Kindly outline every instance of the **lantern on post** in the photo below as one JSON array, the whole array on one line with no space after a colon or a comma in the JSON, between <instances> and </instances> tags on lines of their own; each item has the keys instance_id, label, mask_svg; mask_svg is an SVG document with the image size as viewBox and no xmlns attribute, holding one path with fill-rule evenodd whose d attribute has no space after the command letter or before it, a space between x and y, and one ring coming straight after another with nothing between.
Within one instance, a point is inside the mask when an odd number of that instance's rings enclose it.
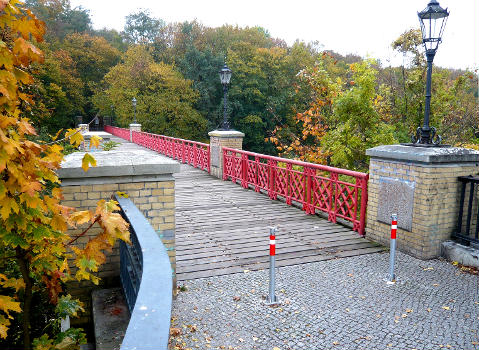
<instances>
[{"instance_id":1,"label":"lantern on post","mask_svg":"<svg viewBox=\"0 0 479 350\"><path fill-rule=\"evenodd\" d=\"M220 76L220 80L223 86L224 98L224 106L223 117L222 130L228 130L230 129L230 125L227 116L227 96L228 88L232 74L232 72L226 64L226 62L225 61L224 67L220 70L219 74Z\"/></svg>"},{"instance_id":2,"label":"lantern on post","mask_svg":"<svg viewBox=\"0 0 479 350\"><path fill-rule=\"evenodd\" d=\"M447 9L443 9L436 0L431 0L423 11L418 13L427 62L427 74L425 106L423 127L417 127L416 136L412 138L413 145L418 146L440 146L441 139L440 135L436 135L436 129L429 125L430 112L431 90L432 63L436 53L438 46L442 39L442 36L449 13Z\"/></svg>"},{"instance_id":3,"label":"lantern on post","mask_svg":"<svg viewBox=\"0 0 479 350\"><path fill-rule=\"evenodd\" d=\"M135 97L132 98L132 103L134 110L134 122L132 123L137 124L136 115L136 111L137 101Z\"/></svg>"}]
</instances>

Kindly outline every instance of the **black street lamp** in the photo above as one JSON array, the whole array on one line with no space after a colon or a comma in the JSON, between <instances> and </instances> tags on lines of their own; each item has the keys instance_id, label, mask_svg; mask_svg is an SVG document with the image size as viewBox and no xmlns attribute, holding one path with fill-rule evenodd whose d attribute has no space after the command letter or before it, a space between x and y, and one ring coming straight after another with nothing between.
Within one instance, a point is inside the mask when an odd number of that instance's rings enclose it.
<instances>
[{"instance_id":1,"label":"black street lamp","mask_svg":"<svg viewBox=\"0 0 479 350\"><path fill-rule=\"evenodd\" d=\"M413 144L417 146L439 146L442 138L436 134L436 129L429 126L431 90L432 63L442 36L449 13L447 9L443 9L436 0L431 0L423 11L418 13L427 61L427 76L424 123L422 127L417 127L416 136L412 138Z\"/></svg>"},{"instance_id":2,"label":"black street lamp","mask_svg":"<svg viewBox=\"0 0 479 350\"><path fill-rule=\"evenodd\" d=\"M132 123L137 124L136 115L136 111L137 101L135 97L132 98L132 103L134 110L134 122Z\"/></svg>"},{"instance_id":3,"label":"black street lamp","mask_svg":"<svg viewBox=\"0 0 479 350\"><path fill-rule=\"evenodd\" d=\"M115 119L114 105L112 104L110 105L111 111L111 123L112 127L114 125L116 125L116 119L115 121L116 117Z\"/></svg>"},{"instance_id":4,"label":"black street lamp","mask_svg":"<svg viewBox=\"0 0 479 350\"><path fill-rule=\"evenodd\" d=\"M224 98L224 108L223 119L222 130L229 130L230 128L229 122L227 116L227 97L228 87L232 75L232 71L228 68L225 61L224 67L220 70L219 74L220 76L220 80L223 86Z\"/></svg>"}]
</instances>

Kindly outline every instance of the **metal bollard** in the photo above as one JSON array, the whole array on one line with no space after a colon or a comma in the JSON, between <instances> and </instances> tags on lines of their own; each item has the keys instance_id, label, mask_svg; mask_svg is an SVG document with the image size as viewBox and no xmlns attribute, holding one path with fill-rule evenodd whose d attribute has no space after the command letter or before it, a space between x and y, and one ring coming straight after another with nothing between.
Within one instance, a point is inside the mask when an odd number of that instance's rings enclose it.
<instances>
[{"instance_id":1,"label":"metal bollard","mask_svg":"<svg viewBox=\"0 0 479 350\"><path fill-rule=\"evenodd\" d=\"M277 227L271 227L269 228L270 232L270 277L269 290L269 294L267 302L268 305L274 305L279 303L278 299L275 294L275 236L277 231Z\"/></svg>"},{"instance_id":2,"label":"metal bollard","mask_svg":"<svg viewBox=\"0 0 479 350\"><path fill-rule=\"evenodd\" d=\"M392 283L396 281L396 277L394 271L395 260L396 246L397 223L397 214L392 214L391 217L392 221L391 226L391 233L390 254L390 264L389 277L388 282Z\"/></svg>"}]
</instances>

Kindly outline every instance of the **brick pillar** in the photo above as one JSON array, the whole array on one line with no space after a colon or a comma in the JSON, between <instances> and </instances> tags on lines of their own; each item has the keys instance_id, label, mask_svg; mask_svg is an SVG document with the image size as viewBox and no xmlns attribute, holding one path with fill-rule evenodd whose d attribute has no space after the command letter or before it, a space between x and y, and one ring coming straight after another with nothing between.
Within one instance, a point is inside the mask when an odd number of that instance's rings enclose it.
<instances>
[{"instance_id":1,"label":"brick pillar","mask_svg":"<svg viewBox=\"0 0 479 350\"><path fill-rule=\"evenodd\" d=\"M179 172L179 163L146 150L133 150L125 151L120 149L106 152L97 152L93 154L97 162L97 167L92 167L85 173L81 167L81 162L84 152L76 152L66 156L61 169L57 172L61 180L63 198L62 204L73 207L79 210L92 209L96 207L96 203L101 199L109 200L117 191L125 192L147 219L162 240L169 256L172 269L174 292L176 287L175 214L175 181L172 173ZM120 265L119 247L117 243L112 252L107 253L107 262L100 267L98 275L106 286L119 277ZM95 286L89 281L71 282L67 285L68 291L86 303L85 312L79 320L75 319L76 323L86 322L90 320L90 299L89 294ZM101 231L100 227L96 224L90 230L87 235L78 239L75 243L78 247L84 248L90 237ZM73 237L82 232L85 225L69 231Z\"/></svg>"},{"instance_id":2,"label":"brick pillar","mask_svg":"<svg viewBox=\"0 0 479 350\"><path fill-rule=\"evenodd\" d=\"M80 128L82 133L85 132L89 132L89 124L78 124L78 128Z\"/></svg>"},{"instance_id":3,"label":"brick pillar","mask_svg":"<svg viewBox=\"0 0 479 350\"><path fill-rule=\"evenodd\" d=\"M222 179L223 157L222 147L225 147L238 149L242 150L242 142L245 135L241 132L233 130L215 130L208 133L210 137L210 159L211 169L210 174Z\"/></svg>"},{"instance_id":4,"label":"brick pillar","mask_svg":"<svg viewBox=\"0 0 479 350\"><path fill-rule=\"evenodd\" d=\"M133 142L132 133L133 131L140 132L141 132L141 124L135 124L133 123L129 125L130 135L130 142Z\"/></svg>"},{"instance_id":5,"label":"brick pillar","mask_svg":"<svg viewBox=\"0 0 479 350\"><path fill-rule=\"evenodd\" d=\"M392 213L398 213L398 229L397 242L399 250L421 259L431 259L441 255L441 243L449 239L457 224L460 196L460 183L457 177L475 174L479 173L479 152L473 150L460 148L445 148L417 147L398 145L389 145L367 149L366 154L370 156L370 174L368 188L368 200L366 233L368 238L388 246L390 235L390 217Z\"/></svg>"}]
</instances>

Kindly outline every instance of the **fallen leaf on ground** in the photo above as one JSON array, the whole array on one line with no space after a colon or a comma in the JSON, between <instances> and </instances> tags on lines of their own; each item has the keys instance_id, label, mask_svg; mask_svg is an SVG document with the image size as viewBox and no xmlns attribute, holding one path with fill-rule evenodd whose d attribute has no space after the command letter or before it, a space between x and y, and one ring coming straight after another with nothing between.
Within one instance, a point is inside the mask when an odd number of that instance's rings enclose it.
<instances>
[{"instance_id":1,"label":"fallen leaf on ground","mask_svg":"<svg viewBox=\"0 0 479 350\"><path fill-rule=\"evenodd\" d=\"M435 270L434 269L433 267L432 267L427 267L422 269L425 271Z\"/></svg>"},{"instance_id":2,"label":"fallen leaf on ground","mask_svg":"<svg viewBox=\"0 0 479 350\"><path fill-rule=\"evenodd\" d=\"M339 342L335 341L331 344L335 345L339 345Z\"/></svg>"},{"instance_id":3,"label":"fallen leaf on ground","mask_svg":"<svg viewBox=\"0 0 479 350\"><path fill-rule=\"evenodd\" d=\"M443 309L446 310L450 310L450 307L446 306L442 306Z\"/></svg>"},{"instance_id":4,"label":"fallen leaf on ground","mask_svg":"<svg viewBox=\"0 0 479 350\"><path fill-rule=\"evenodd\" d=\"M278 347L273 347L273 350L282 350Z\"/></svg>"},{"instance_id":5,"label":"fallen leaf on ground","mask_svg":"<svg viewBox=\"0 0 479 350\"><path fill-rule=\"evenodd\" d=\"M244 342L244 339L242 338L237 339L241 342Z\"/></svg>"},{"instance_id":6,"label":"fallen leaf on ground","mask_svg":"<svg viewBox=\"0 0 479 350\"><path fill-rule=\"evenodd\" d=\"M241 297L239 296L234 296L233 299L235 301L240 301L241 299Z\"/></svg>"},{"instance_id":7,"label":"fallen leaf on ground","mask_svg":"<svg viewBox=\"0 0 479 350\"><path fill-rule=\"evenodd\" d=\"M171 328L170 331L170 336L176 337L177 336L181 335L182 332L180 328Z\"/></svg>"}]
</instances>

